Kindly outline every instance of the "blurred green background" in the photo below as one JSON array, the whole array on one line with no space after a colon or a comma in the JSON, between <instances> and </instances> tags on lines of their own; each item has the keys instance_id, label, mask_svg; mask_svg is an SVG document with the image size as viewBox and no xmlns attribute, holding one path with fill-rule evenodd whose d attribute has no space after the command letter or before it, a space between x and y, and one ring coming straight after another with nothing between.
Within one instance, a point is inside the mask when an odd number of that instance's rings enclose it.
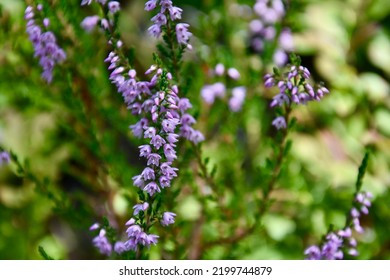
<instances>
[{"instance_id":1,"label":"blurred green background","mask_svg":"<svg viewBox=\"0 0 390 280\"><path fill-rule=\"evenodd\" d=\"M358 236L360 259L390 259L390 171L390 7L387 0L308 1L290 1L283 24L292 29L296 54L301 56L303 65L309 68L315 79L324 81L331 93L320 102L296 108L293 113L297 120L297 128L290 135L293 145L273 195L274 203L255 232L233 244L218 244L217 239L229 236L254 219L256 207L254 197L258 197L266 158L271 156L276 134L270 123L276 114L267 105L275 92L263 90L262 76L273 67L269 58L252 52L249 47L248 23L255 17L251 11L255 1L211 0L173 2L184 10L183 20L191 24L193 52L187 53L181 74L187 86L184 94L194 103L193 113L198 119L197 128L206 135L202 157L209 158L207 168L217 167L214 177L218 198L207 196L211 183L198 175L199 168L193 148L186 143L181 143L178 163L180 175L166 196L170 209L178 214L175 227L161 230L160 244L150 250L150 259L303 259L305 247L318 243L330 224L342 227L351 204L358 167L366 149L373 151L362 189L374 193L373 205L368 216L363 219L365 233ZM131 178L142 170L143 162L139 160L137 146L143 142L134 138L127 127L137 121L126 109L121 97L110 84L104 60L109 51L103 34L99 32L86 33L80 26L82 19L97 12L94 6L80 8L79 1L43 1L59 44L68 54L67 62L55 70L54 82L49 86L40 79L41 70L25 31L24 1L0 0L0 145L18 155L18 162L0 168L0 259L39 259L38 246L43 246L49 255L57 259L103 259L91 244L93 234L87 231L91 224L105 216L114 228L122 232L137 197ZM120 1L123 9L120 20L122 36L139 74L150 66L156 41L144 32L150 25L150 14L143 10L144 1ZM204 104L200 97L201 86L213 82L208 73L219 62L239 70L242 78L229 86L247 86L247 95L243 110L237 114L227 110L226 102L219 100L212 106Z\"/></svg>"}]
</instances>

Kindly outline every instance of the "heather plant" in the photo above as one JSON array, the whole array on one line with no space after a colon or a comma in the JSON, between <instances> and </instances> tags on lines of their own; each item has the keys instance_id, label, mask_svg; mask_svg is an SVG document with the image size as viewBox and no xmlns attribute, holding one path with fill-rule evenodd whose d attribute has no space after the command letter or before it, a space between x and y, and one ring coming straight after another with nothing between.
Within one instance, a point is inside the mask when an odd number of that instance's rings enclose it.
<instances>
[{"instance_id":1,"label":"heather plant","mask_svg":"<svg viewBox=\"0 0 390 280\"><path fill-rule=\"evenodd\" d=\"M323 1L302 2L277 0L209 1L159 0L139 1L82 0L18 1L2 1L1 5L0 105L0 259L268 259L348 259L389 258L390 252L385 245L388 240L388 169L390 157L388 153L388 67L372 53L381 53L386 62L386 15L375 9L382 1L374 1L366 17L352 4ZM368 32L359 21L351 22L351 13L369 26L382 27ZM357 169L358 177L353 187Z\"/></svg>"}]
</instances>

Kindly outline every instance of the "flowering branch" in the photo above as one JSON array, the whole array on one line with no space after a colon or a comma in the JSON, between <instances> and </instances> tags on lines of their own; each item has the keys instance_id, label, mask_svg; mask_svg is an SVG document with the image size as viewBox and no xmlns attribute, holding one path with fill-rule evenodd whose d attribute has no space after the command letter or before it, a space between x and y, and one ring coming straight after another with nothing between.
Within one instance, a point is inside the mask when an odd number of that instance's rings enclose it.
<instances>
[{"instance_id":1,"label":"flowering branch","mask_svg":"<svg viewBox=\"0 0 390 280\"><path fill-rule=\"evenodd\" d=\"M310 73L307 68L302 66L299 57L292 55L291 58L292 65L288 65L288 72L282 72L278 69L274 67L274 74L268 74L264 76L264 84L266 88L272 87L277 85L279 92L273 99L270 105L272 107L280 107L278 111L281 115L277 117L273 120L272 124L276 129L281 130L281 136L274 161L272 172L268 182L263 190L263 195L259 203L259 207L256 214L255 222L250 226L245 229L238 229L235 235L204 244L204 248L206 248L221 244L232 244L246 237L253 233L258 225L261 224L261 220L266 212L270 204L270 196L275 188L277 179L279 176L283 161L291 145L287 141L288 133L293 124L290 120L290 116L293 109L293 105L305 104L309 101L315 100L320 101L324 94L329 92L321 83L313 86L309 83Z\"/></svg>"},{"instance_id":2,"label":"flowering branch","mask_svg":"<svg viewBox=\"0 0 390 280\"><path fill-rule=\"evenodd\" d=\"M123 44L117 30L118 13L121 5L116 1L98 1L104 13L105 18L88 17L81 24L87 31L99 24L105 31L109 43L112 47L112 50L104 62L109 63L110 80L117 87L117 91L121 93L128 108L134 116L139 116L140 120L130 127L135 137L147 139L147 143L139 147L140 157L144 157L147 161L147 167L138 175L133 177L133 184L139 188L138 194L140 202L133 207L133 217L126 223L128 240L123 243L118 241L113 248L119 254L129 250L137 252L137 258L141 256L142 247L147 247L158 242L159 235L149 233L151 229L158 220L163 227L174 223L176 214L168 211L161 212L163 197L162 190L171 186L171 182L177 175L178 168L171 166L177 157L175 148L180 136L197 143L203 140L203 136L199 131L193 130L192 125L197 121L186 111L193 106L188 99L179 97L179 87L172 83L173 75L165 69L161 58L156 55L154 56L155 64L146 71L145 76L152 75L151 79L147 81L137 81L137 74L125 57L122 50ZM162 32L168 32L170 22L180 18L181 9L172 6L172 2L163 0L159 3L162 11L152 18L154 24L148 31L157 37ZM112 248L105 235L105 230L98 226L93 226L92 230L100 229L99 235L95 238L94 243L103 254L110 255ZM183 44L182 51L186 48L190 48L188 41L191 34L187 31L188 25L177 23L175 27L178 43ZM156 8L158 1L148 1L145 6L146 11ZM91 4L85 1L81 4Z\"/></svg>"},{"instance_id":3,"label":"flowering branch","mask_svg":"<svg viewBox=\"0 0 390 280\"><path fill-rule=\"evenodd\" d=\"M362 182L367 168L369 154L367 151L359 168L357 180L355 187L356 190L354 195L354 199L352 203L352 207L347 216L346 223L343 229L336 231L331 229L325 237L319 246L314 245L307 248L304 253L309 260L319 260L323 259L330 260L343 259L346 253L351 256L358 256L357 246L357 242L353 235L353 230L358 233L363 233L364 229L361 227L359 218L363 215L367 215L369 212L369 208L371 205L371 200L373 197L371 193L365 191L361 191Z\"/></svg>"}]
</instances>

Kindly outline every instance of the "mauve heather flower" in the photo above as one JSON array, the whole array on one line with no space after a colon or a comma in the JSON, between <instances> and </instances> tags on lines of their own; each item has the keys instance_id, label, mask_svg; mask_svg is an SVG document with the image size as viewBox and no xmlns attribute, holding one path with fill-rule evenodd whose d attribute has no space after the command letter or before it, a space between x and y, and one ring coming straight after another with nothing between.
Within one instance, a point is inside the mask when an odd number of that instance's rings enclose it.
<instances>
[{"instance_id":1,"label":"mauve heather flower","mask_svg":"<svg viewBox=\"0 0 390 280\"><path fill-rule=\"evenodd\" d=\"M0 166L5 165L3 164L8 164L10 161L10 156L8 152L4 151L0 152Z\"/></svg>"},{"instance_id":2,"label":"mauve heather flower","mask_svg":"<svg viewBox=\"0 0 390 280\"><path fill-rule=\"evenodd\" d=\"M100 225L98 223L94 223L89 229L91 231L95 231L93 230L99 229Z\"/></svg>"},{"instance_id":3,"label":"mauve heather flower","mask_svg":"<svg viewBox=\"0 0 390 280\"><path fill-rule=\"evenodd\" d=\"M216 75L218 76L222 76L223 75L225 70L225 66L221 63L220 63L216 65L215 70L214 70Z\"/></svg>"},{"instance_id":4,"label":"mauve heather flower","mask_svg":"<svg viewBox=\"0 0 390 280\"><path fill-rule=\"evenodd\" d=\"M180 23L176 25L176 32L177 40L179 44L187 45L189 39L192 35L193 34L188 31L189 24L184 23Z\"/></svg>"},{"instance_id":5,"label":"mauve heather flower","mask_svg":"<svg viewBox=\"0 0 390 280\"><path fill-rule=\"evenodd\" d=\"M229 101L229 105L230 109L234 112L236 112L240 111L244 102L246 93L246 88L242 86L238 87L236 87L232 89L232 96Z\"/></svg>"},{"instance_id":6,"label":"mauve heather flower","mask_svg":"<svg viewBox=\"0 0 390 280\"><path fill-rule=\"evenodd\" d=\"M238 70L235 68L229 68L227 72L228 76L234 80L238 80L240 78L240 74Z\"/></svg>"},{"instance_id":7,"label":"mauve heather flower","mask_svg":"<svg viewBox=\"0 0 390 280\"><path fill-rule=\"evenodd\" d=\"M276 118L272 121L272 125L274 125L278 130L284 128L288 127L287 126L285 119L283 116L280 116Z\"/></svg>"},{"instance_id":8,"label":"mauve heather flower","mask_svg":"<svg viewBox=\"0 0 390 280\"><path fill-rule=\"evenodd\" d=\"M174 223L175 221L176 214L172 212L164 212L162 216L162 220L161 218L160 222L163 226L167 226Z\"/></svg>"},{"instance_id":9,"label":"mauve heather flower","mask_svg":"<svg viewBox=\"0 0 390 280\"><path fill-rule=\"evenodd\" d=\"M113 14L118 13L116 12L120 11L120 3L116 1L110 1L108 4L109 11Z\"/></svg>"},{"instance_id":10,"label":"mauve heather flower","mask_svg":"<svg viewBox=\"0 0 390 280\"><path fill-rule=\"evenodd\" d=\"M89 16L85 18L84 19L81 23L81 27L88 32L91 32L97 25L100 19L100 17L96 15L94 16Z\"/></svg>"}]
</instances>

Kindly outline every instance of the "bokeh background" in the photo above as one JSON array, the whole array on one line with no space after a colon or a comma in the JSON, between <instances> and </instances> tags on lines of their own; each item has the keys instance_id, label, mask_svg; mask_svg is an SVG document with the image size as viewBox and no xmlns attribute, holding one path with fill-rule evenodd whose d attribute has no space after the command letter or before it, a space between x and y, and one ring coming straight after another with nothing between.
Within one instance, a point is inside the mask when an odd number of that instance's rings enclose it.
<instances>
[{"instance_id":1,"label":"bokeh background","mask_svg":"<svg viewBox=\"0 0 390 280\"><path fill-rule=\"evenodd\" d=\"M175 0L174 4L184 9L184 21L191 25L193 51L186 54L181 74L186 83L185 94L194 104L193 113L198 120L197 127L207 136L200 156L213 176L212 183L199 175L199 164L195 149L187 143L181 143L178 163L180 175L166 197L169 208L178 214L175 227L158 230L161 242L150 250L149 259L304 259L303 251L308 246L319 242L331 224L342 228L351 204L358 167L367 149L372 151L363 189L374 193L373 205L368 216L363 219L364 233L358 236L360 259L390 259L390 85L390 6L387 0L327 0L288 1L283 25L292 29L294 49L317 81L323 81L332 93L321 101L293 110L298 124L289 137L293 142L273 196L273 204L254 232L245 238L228 244L219 244L217 240L228 236L255 220L256 208L254 197L258 197L266 170L265 161L272 153L277 133L270 124L275 115L268 105L275 92L263 88L262 76L274 66L269 55L254 52L250 45L249 23L255 16L252 9L255 1L213 0L194 1ZM80 8L79 1L42 1L59 43L68 54L67 62L56 69L53 84L47 85L40 77L41 71L25 30L24 11L27 3L17 0L0 0L0 144L4 149L12 151L19 159L0 167L0 259L42 259L37 249L41 245L49 255L57 259L103 259L91 243L94 234L88 231L89 226L105 216L120 235L138 197L130 179L142 170L143 163L139 160L137 146L143 142L134 138L127 127L136 120L126 109L120 96L108 80L108 72L103 61L109 51L104 35L98 31L87 33L79 26L82 19L99 11L93 6ZM145 0L120 1L123 9L120 19L121 34L131 59L139 74L153 63L152 54L156 49L156 40L147 35L151 14L143 10ZM229 111L226 100L218 100L212 105L205 104L199 95L203 85L215 82L209 73L217 63L237 68L242 76L238 81L226 81L228 86L246 86L247 94L243 109L236 113ZM217 197L208 194L211 186L216 188Z\"/></svg>"}]
</instances>

